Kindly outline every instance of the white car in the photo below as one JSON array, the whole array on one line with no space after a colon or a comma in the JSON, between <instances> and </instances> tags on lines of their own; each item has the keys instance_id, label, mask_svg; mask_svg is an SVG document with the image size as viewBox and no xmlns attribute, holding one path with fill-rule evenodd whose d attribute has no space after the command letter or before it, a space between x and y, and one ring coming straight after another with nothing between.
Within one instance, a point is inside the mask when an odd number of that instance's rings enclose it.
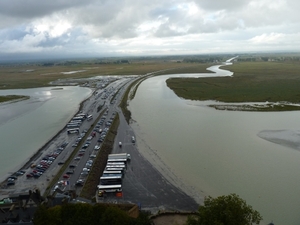
<instances>
[{"instance_id":1,"label":"white car","mask_svg":"<svg viewBox=\"0 0 300 225\"><path fill-rule=\"evenodd\" d=\"M93 148L96 150L99 150L100 148L101 147L97 145Z\"/></svg>"},{"instance_id":2,"label":"white car","mask_svg":"<svg viewBox=\"0 0 300 225\"><path fill-rule=\"evenodd\" d=\"M89 172L91 170L88 168L83 168L83 170L81 171L85 172Z\"/></svg>"},{"instance_id":3,"label":"white car","mask_svg":"<svg viewBox=\"0 0 300 225\"><path fill-rule=\"evenodd\" d=\"M87 139L87 141L89 141L93 139L93 136L89 136Z\"/></svg>"}]
</instances>

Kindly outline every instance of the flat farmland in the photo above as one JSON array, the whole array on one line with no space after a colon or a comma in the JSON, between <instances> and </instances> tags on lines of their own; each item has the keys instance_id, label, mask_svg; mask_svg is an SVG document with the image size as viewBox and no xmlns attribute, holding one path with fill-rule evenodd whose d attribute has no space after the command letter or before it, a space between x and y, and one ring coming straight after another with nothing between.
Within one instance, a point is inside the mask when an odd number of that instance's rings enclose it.
<instances>
[{"instance_id":1,"label":"flat farmland","mask_svg":"<svg viewBox=\"0 0 300 225\"><path fill-rule=\"evenodd\" d=\"M268 62L238 62L232 65L223 67L235 73L232 77L200 78L173 78L167 80L167 85L179 96L186 99L197 100L214 100L229 103L252 102L280 102L299 103L300 97L300 92L299 88L300 84L300 63ZM291 110L295 110L296 108L292 106Z\"/></svg>"},{"instance_id":2,"label":"flat farmland","mask_svg":"<svg viewBox=\"0 0 300 225\"><path fill-rule=\"evenodd\" d=\"M114 63L105 64L83 63L79 63L72 65L55 65L51 66L31 65L13 65L0 67L0 89L8 89L29 88L51 86L50 82L60 79L83 78L104 75L143 75L152 72L166 70L170 70L169 73L174 69L179 69L179 71L184 71L184 68L199 66L197 64L185 63L181 63L170 61L159 60L157 61L151 61L127 63L122 63L118 64ZM205 71L207 64L200 64L202 69L199 72Z\"/></svg>"}]
</instances>

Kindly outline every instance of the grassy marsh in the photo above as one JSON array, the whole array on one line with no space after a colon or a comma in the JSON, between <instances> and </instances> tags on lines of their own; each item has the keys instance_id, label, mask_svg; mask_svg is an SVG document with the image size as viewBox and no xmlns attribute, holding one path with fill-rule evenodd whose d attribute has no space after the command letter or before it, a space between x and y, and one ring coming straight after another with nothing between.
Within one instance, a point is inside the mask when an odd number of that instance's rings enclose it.
<instances>
[{"instance_id":1,"label":"grassy marsh","mask_svg":"<svg viewBox=\"0 0 300 225\"><path fill-rule=\"evenodd\" d=\"M51 86L49 83L58 79L77 78L85 78L102 75L140 75L156 71L171 69L175 69L183 67L189 67L194 66L194 64L188 63L180 63L169 61L158 61L141 61L123 64L96 64L80 63L72 65L56 65L52 66L30 65L26 65L4 66L0 67L0 89L12 89L29 88ZM81 71L76 73L64 74L61 72L69 72L71 71Z\"/></svg>"},{"instance_id":2,"label":"grassy marsh","mask_svg":"<svg viewBox=\"0 0 300 225\"><path fill-rule=\"evenodd\" d=\"M0 103L9 101L13 101L24 100L29 98L28 96L16 95L7 95L5 96L0 96Z\"/></svg>"},{"instance_id":3,"label":"grassy marsh","mask_svg":"<svg viewBox=\"0 0 300 225\"><path fill-rule=\"evenodd\" d=\"M213 100L230 103L245 102L280 102L299 103L300 97L300 93L299 89L300 83L300 64L298 63L270 62L239 62L223 68L234 72L233 77L201 78L173 78L167 80L167 85L179 96L186 99L197 100Z\"/></svg>"}]
</instances>

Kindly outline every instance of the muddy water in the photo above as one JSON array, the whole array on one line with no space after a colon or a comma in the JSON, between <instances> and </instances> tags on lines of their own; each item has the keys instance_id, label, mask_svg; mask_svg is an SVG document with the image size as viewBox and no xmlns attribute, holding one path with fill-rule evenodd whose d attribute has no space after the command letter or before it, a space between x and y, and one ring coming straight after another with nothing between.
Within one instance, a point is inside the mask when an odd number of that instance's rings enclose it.
<instances>
[{"instance_id":1,"label":"muddy water","mask_svg":"<svg viewBox=\"0 0 300 225\"><path fill-rule=\"evenodd\" d=\"M177 177L177 184L184 184L190 187L189 192L200 202L202 196L210 195L215 196L226 194L236 193L261 213L264 219L263 224L267 224L272 221L276 224L299 225L300 217L298 210L300 206L300 201L298 197L300 193L300 152L296 150L266 141L256 136L261 130L299 129L300 125L300 112L270 112L266 113L252 112L218 111L207 106L208 102L192 101L180 99L167 87L165 82L171 75L150 78L144 81L139 87L134 98L129 105L134 122L132 126L137 136L137 142L141 152L158 165L163 173L169 173L171 178ZM229 75L224 71L218 71L218 75ZM209 76L212 74L201 74L198 76ZM174 75L177 76L196 76L192 75Z\"/></svg>"}]
</instances>

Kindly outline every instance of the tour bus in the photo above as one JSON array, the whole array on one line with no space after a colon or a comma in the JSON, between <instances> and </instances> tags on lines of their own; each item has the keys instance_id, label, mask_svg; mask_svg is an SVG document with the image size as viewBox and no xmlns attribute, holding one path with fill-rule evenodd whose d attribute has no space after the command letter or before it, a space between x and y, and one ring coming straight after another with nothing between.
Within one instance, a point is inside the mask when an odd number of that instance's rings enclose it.
<instances>
[{"instance_id":1,"label":"tour bus","mask_svg":"<svg viewBox=\"0 0 300 225\"><path fill-rule=\"evenodd\" d=\"M80 125L82 124L82 121L80 120L72 120L68 123L76 123Z\"/></svg>"},{"instance_id":2,"label":"tour bus","mask_svg":"<svg viewBox=\"0 0 300 225\"><path fill-rule=\"evenodd\" d=\"M80 113L75 116L77 117L81 117L86 118L88 116L84 113Z\"/></svg>"},{"instance_id":3,"label":"tour bus","mask_svg":"<svg viewBox=\"0 0 300 225\"><path fill-rule=\"evenodd\" d=\"M114 166L112 167L117 166L124 166L125 170L127 168L126 164L123 162L107 162L106 166Z\"/></svg>"},{"instance_id":4,"label":"tour bus","mask_svg":"<svg viewBox=\"0 0 300 225\"><path fill-rule=\"evenodd\" d=\"M108 176L114 176L119 175L123 176L123 175L122 171L105 171L107 170L103 171L102 177L103 175L103 177Z\"/></svg>"},{"instance_id":5,"label":"tour bus","mask_svg":"<svg viewBox=\"0 0 300 225\"><path fill-rule=\"evenodd\" d=\"M80 125L76 123L68 123L67 126L67 128L76 128L80 127Z\"/></svg>"},{"instance_id":6,"label":"tour bus","mask_svg":"<svg viewBox=\"0 0 300 225\"><path fill-rule=\"evenodd\" d=\"M116 159L118 158L114 159L109 159L108 158L107 163L112 163L123 162L125 165L127 163L127 159L122 158Z\"/></svg>"},{"instance_id":7,"label":"tour bus","mask_svg":"<svg viewBox=\"0 0 300 225\"><path fill-rule=\"evenodd\" d=\"M106 168L121 168L126 169L126 166L124 165L106 165Z\"/></svg>"},{"instance_id":8,"label":"tour bus","mask_svg":"<svg viewBox=\"0 0 300 225\"><path fill-rule=\"evenodd\" d=\"M76 128L72 129L68 129L67 132L68 134L79 133L79 128Z\"/></svg>"},{"instance_id":9,"label":"tour bus","mask_svg":"<svg viewBox=\"0 0 300 225\"><path fill-rule=\"evenodd\" d=\"M125 163L123 162L107 162L107 167L109 165L113 166L114 165L124 165L125 167Z\"/></svg>"},{"instance_id":10,"label":"tour bus","mask_svg":"<svg viewBox=\"0 0 300 225\"><path fill-rule=\"evenodd\" d=\"M107 167L106 166L105 171L120 171L124 174L125 169L120 167Z\"/></svg>"},{"instance_id":11,"label":"tour bus","mask_svg":"<svg viewBox=\"0 0 300 225\"><path fill-rule=\"evenodd\" d=\"M110 176L100 177L100 185L118 185L122 184L122 175L118 175L116 176Z\"/></svg>"},{"instance_id":12,"label":"tour bus","mask_svg":"<svg viewBox=\"0 0 300 225\"><path fill-rule=\"evenodd\" d=\"M97 187L99 191L110 192L121 192L122 190L122 185L120 184L118 185L98 185Z\"/></svg>"},{"instance_id":13,"label":"tour bus","mask_svg":"<svg viewBox=\"0 0 300 225\"><path fill-rule=\"evenodd\" d=\"M78 120L83 121L84 119L85 118L80 116L78 117L73 117L72 120Z\"/></svg>"},{"instance_id":14,"label":"tour bus","mask_svg":"<svg viewBox=\"0 0 300 225\"><path fill-rule=\"evenodd\" d=\"M87 118L88 121L93 119L93 116L92 115L88 115Z\"/></svg>"}]
</instances>

